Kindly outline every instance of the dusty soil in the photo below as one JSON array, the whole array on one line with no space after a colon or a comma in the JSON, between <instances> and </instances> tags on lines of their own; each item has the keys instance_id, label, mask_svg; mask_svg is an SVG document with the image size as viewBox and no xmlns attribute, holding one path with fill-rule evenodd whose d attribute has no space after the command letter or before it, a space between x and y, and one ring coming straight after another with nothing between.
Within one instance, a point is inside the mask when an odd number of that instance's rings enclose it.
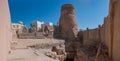
<instances>
[{"instance_id":1,"label":"dusty soil","mask_svg":"<svg viewBox=\"0 0 120 61\"><path fill-rule=\"evenodd\" d=\"M51 47L57 45L61 44L59 43L64 43L64 40L54 39L13 39L13 41L11 43L11 51L9 53L8 61L60 61L58 59L54 59L49 57L45 55L45 53L50 52L51 52ZM32 47L29 46L32 46L36 45L36 44L44 47L40 48L42 47L40 47L36 49Z\"/></svg>"}]
</instances>

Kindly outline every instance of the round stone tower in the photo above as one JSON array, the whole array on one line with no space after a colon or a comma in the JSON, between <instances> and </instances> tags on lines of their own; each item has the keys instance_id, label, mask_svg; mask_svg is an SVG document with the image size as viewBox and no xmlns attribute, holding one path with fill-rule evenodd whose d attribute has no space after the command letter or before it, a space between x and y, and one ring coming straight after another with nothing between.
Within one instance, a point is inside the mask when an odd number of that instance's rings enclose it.
<instances>
[{"instance_id":1,"label":"round stone tower","mask_svg":"<svg viewBox=\"0 0 120 61\"><path fill-rule=\"evenodd\" d=\"M76 19L75 15L75 11L73 5L71 4L64 4L61 9L61 14L59 22L59 31L61 34L63 36L61 37L65 39L65 50L67 54L67 56L66 60L70 60L68 61L72 60L73 61L76 53L76 43L75 45L77 35L79 31Z\"/></svg>"},{"instance_id":2,"label":"round stone tower","mask_svg":"<svg viewBox=\"0 0 120 61\"><path fill-rule=\"evenodd\" d=\"M74 37L76 36L78 32L78 28L75 16L75 12L74 8L72 4L64 4L61 9L61 14L59 24L60 31L61 33L63 38L68 38L71 37L69 38Z\"/></svg>"}]
</instances>

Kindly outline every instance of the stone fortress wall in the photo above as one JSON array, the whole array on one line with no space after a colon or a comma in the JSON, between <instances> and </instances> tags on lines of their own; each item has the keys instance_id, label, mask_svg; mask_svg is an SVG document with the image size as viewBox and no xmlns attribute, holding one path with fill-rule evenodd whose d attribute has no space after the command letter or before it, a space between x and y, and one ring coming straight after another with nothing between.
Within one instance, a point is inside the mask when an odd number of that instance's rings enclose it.
<instances>
[{"instance_id":1,"label":"stone fortress wall","mask_svg":"<svg viewBox=\"0 0 120 61\"><path fill-rule=\"evenodd\" d=\"M105 40L105 25L103 24L104 25L99 25L98 28L92 29L88 29L88 28L84 31L83 32L83 38L84 42L82 43L86 44L89 40L96 40L104 42Z\"/></svg>"},{"instance_id":2,"label":"stone fortress wall","mask_svg":"<svg viewBox=\"0 0 120 61\"><path fill-rule=\"evenodd\" d=\"M88 29L87 27L87 30L83 31L83 44L86 45L88 43L90 42L88 41L95 40L99 41L103 43L107 46L108 50L107 50L109 57L113 59L113 61L119 61L120 59L120 0L110 0L110 3L109 12L108 16L104 18L104 22L103 25L98 27L99 28L93 29Z\"/></svg>"},{"instance_id":3,"label":"stone fortress wall","mask_svg":"<svg viewBox=\"0 0 120 61\"><path fill-rule=\"evenodd\" d=\"M88 29L87 27L87 30L83 31L83 44L87 44L88 41L93 40L99 40L100 38L100 33L98 28L94 29Z\"/></svg>"},{"instance_id":4,"label":"stone fortress wall","mask_svg":"<svg viewBox=\"0 0 120 61\"><path fill-rule=\"evenodd\" d=\"M68 18L70 22L70 18L70 17L69 17L65 17L66 16L62 15L67 12L69 12L68 14L70 13L68 9L67 11L67 9L72 7L67 7L65 11L65 12L63 11L61 17L63 16L63 18L59 18L61 19L60 21L60 25L61 27L60 28L63 35L63 36L67 33L70 35L65 38L69 38L68 41L69 41L68 43L66 39L67 45L65 46L72 45L68 47L71 47L71 48L66 48L69 54L71 51L71 54L72 54L73 51L75 53L76 51L76 54L74 55L69 55L73 57L74 56L78 56L76 57L78 58L74 57L75 60L76 61L78 60L79 61L79 59L85 61L91 60L100 61L111 61L111 60L115 61L119 61L120 59L120 43L119 45L120 39L119 35L120 33L120 20L119 22L120 18L120 1L118 0L110 0L110 5L109 12L108 16L104 18L104 22L103 24L98 26L98 28L94 29L88 29L87 27L87 30L81 32L81 29L78 34L81 34L80 36L78 35L78 37L68 37L72 34L71 32L65 32L67 31L65 30L69 31L68 30L70 31L70 29L67 28L71 27L67 25L71 24L71 23L66 23L68 24L64 25L65 21L67 21ZM72 24L75 24L77 25L76 20L74 18L76 17L72 17L71 18L73 18L74 19ZM81 41L84 43L81 45L85 47L80 47L81 43L78 42L82 42ZM73 33L73 34L76 32L73 30L71 30ZM76 42L80 43L79 44L78 46ZM74 47L73 50L72 47ZM93 53L91 52L94 51ZM62 23L62 27L61 25ZM76 48L78 49L75 49Z\"/></svg>"},{"instance_id":5,"label":"stone fortress wall","mask_svg":"<svg viewBox=\"0 0 120 61\"><path fill-rule=\"evenodd\" d=\"M88 45L92 43L98 43L98 47L96 47L96 52L93 52L95 55L96 56L98 48L99 48L99 43L105 43L105 33L107 26L106 24L100 25L99 24L98 28L94 29L88 29L87 27L87 30L81 32L81 30L79 31L78 28L75 17L75 13L74 8L71 4L66 4L62 6L61 14L59 24L59 28L60 32L65 39L66 40L65 42L66 46L65 44L66 48L66 52L68 55L67 54L67 59L71 59L71 60L75 59L75 57L78 52L78 54L80 53L76 50L79 50L79 48L81 48L81 45L83 42L83 45ZM72 17L69 15L73 15ZM77 35L78 34L80 35L77 36ZM87 56L87 54L84 55ZM93 57L94 59L96 58L94 57ZM106 17L105 20L106 22ZM83 49L80 49L80 51L81 50ZM80 54L81 56L81 51ZM84 58L79 58L82 59ZM80 32L78 33L78 32L78 31ZM86 48L82 48L84 49ZM95 50L94 48L93 50ZM90 54L89 52L88 54ZM84 56L83 54L82 56ZM98 42L95 42L96 41Z\"/></svg>"}]
</instances>

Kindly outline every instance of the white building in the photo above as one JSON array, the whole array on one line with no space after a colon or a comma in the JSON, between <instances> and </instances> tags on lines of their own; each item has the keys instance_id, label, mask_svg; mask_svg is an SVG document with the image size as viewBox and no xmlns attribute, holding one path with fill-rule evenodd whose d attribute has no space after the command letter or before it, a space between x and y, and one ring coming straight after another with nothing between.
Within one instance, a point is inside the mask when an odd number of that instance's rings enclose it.
<instances>
[{"instance_id":1,"label":"white building","mask_svg":"<svg viewBox=\"0 0 120 61\"><path fill-rule=\"evenodd\" d=\"M44 22L38 21L39 20L32 22L31 25L32 30L36 31L40 31L38 30L42 29L42 24L43 26Z\"/></svg>"},{"instance_id":2,"label":"white building","mask_svg":"<svg viewBox=\"0 0 120 61\"><path fill-rule=\"evenodd\" d=\"M50 22L46 24L49 26L53 26L53 24L54 23Z\"/></svg>"},{"instance_id":3,"label":"white building","mask_svg":"<svg viewBox=\"0 0 120 61\"><path fill-rule=\"evenodd\" d=\"M52 22L46 23L45 23L41 21L37 21L39 20L32 22L31 24L31 28L32 32L36 32L35 31L39 32L43 32L46 25L47 26L53 26L53 23Z\"/></svg>"}]
</instances>

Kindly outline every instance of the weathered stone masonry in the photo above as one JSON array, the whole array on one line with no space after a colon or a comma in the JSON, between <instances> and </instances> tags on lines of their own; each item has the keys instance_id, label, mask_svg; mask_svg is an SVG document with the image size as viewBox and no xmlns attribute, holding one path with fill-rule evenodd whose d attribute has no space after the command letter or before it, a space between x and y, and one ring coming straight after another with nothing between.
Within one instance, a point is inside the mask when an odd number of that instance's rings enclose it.
<instances>
[{"instance_id":1,"label":"weathered stone masonry","mask_svg":"<svg viewBox=\"0 0 120 61\"><path fill-rule=\"evenodd\" d=\"M104 22L103 25L97 28L92 30L88 29L84 31L83 32L83 44L87 44L88 42L88 45L90 40L91 42L91 38L93 40L97 40L103 43L107 46L106 51L107 49L108 56L112 59L114 60L112 61L120 61L120 0L110 0L110 5L109 12L108 16L104 18ZM102 59L107 59L105 58L104 57L104 56L105 55L101 56L101 54L99 54L99 47L98 49L97 55L98 53L98 55L96 60L99 61L99 59L100 61L100 57L103 57L104 58L101 58ZM101 49L103 49L102 47ZM105 60L101 60L103 61Z\"/></svg>"},{"instance_id":2,"label":"weathered stone masonry","mask_svg":"<svg viewBox=\"0 0 120 61\"><path fill-rule=\"evenodd\" d=\"M61 10L63 10L61 16L59 26L60 24L60 28L59 28L61 31L62 36L66 38L68 41L67 40L67 45L65 46L72 45L66 48L67 49L67 53L72 52L74 52L73 55L69 55L71 56L71 58L75 58L75 61L79 60L86 61L90 60L99 61L111 61L113 58L113 61L119 61L120 59L120 36L119 38L120 34L120 1L118 0L110 0L110 5L109 12L108 16L104 18L104 22L103 24L98 26L98 28L94 29L90 29L86 28L88 29L84 31L79 31L79 33L77 32L75 32L79 34L81 34L76 37L75 36L77 35L74 35L75 33L71 34L73 33L69 32L70 31L74 32L75 31L70 29L73 27L71 27L74 23L74 25L77 30L76 24L77 26L75 19L74 14L75 13L68 9L72 8L72 9L74 8L70 6L72 5L67 5L64 7L62 8L65 8ZM82 45L84 47L79 46L81 45L81 43L79 45L75 43L77 42L82 42ZM75 20L71 23L70 21L70 18ZM92 51L90 52L94 51L96 52L90 53L88 52ZM71 17L68 16L71 15L72 14L73 16ZM90 50L92 49L89 49L89 47L94 49ZM92 54L92 56L88 56L90 55ZM97 42L98 44L98 45L96 44ZM74 47L74 49L71 48ZM72 57L74 56L75 56L77 57ZM69 14L69 15L68 15L66 14ZM67 25L66 23L67 21ZM71 36L73 37L70 37Z\"/></svg>"},{"instance_id":3,"label":"weathered stone masonry","mask_svg":"<svg viewBox=\"0 0 120 61\"><path fill-rule=\"evenodd\" d=\"M65 40L65 46L67 54L67 58L70 59L74 59L76 52L76 46L75 48L76 43L73 42L76 41L77 34L79 30L77 24L75 16L75 11L73 5L69 4L66 4L62 6L61 10L61 14L59 24L59 30L61 35L62 33L62 38L66 39Z\"/></svg>"}]
</instances>

